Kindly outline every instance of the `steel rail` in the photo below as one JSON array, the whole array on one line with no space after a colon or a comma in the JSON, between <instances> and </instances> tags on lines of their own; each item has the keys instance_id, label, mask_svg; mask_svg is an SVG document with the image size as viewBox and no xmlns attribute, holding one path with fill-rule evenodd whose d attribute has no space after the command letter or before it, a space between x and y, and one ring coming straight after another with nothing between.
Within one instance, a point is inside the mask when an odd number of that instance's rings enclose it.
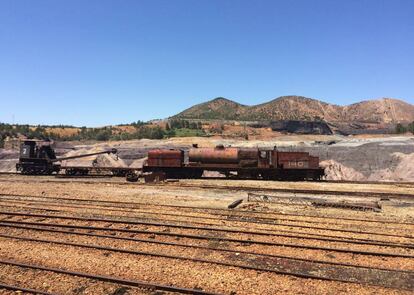
<instances>
[{"instance_id":1,"label":"steel rail","mask_svg":"<svg viewBox=\"0 0 414 295\"><path fill-rule=\"evenodd\" d=\"M44 295L53 295L56 293L51 293L38 290L34 289L21 287L13 285L11 285L0 282L0 289L3 289L13 291L28 293Z\"/></svg>"},{"instance_id":2,"label":"steel rail","mask_svg":"<svg viewBox=\"0 0 414 295\"><path fill-rule=\"evenodd\" d=\"M259 191L274 192L297 193L302 194L325 195L340 195L353 196L364 197L368 196L373 197L382 197L402 199L414 199L414 193L405 194L392 192L382 192L346 191L324 190L300 189L274 188L269 188L261 187L261 188L245 186L237 186L223 185L219 186L200 184L202 185L181 183L177 184L169 183L164 184L145 184L151 186L160 186L181 187L200 188L205 189L224 190L247 191Z\"/></svg>"},{"instance_id":3,"label":"steel rail","mask_svg":"<svg viewBox=\"0 0 414 295\"><path fill-rule=\"evenodd\" d=\"M259 220L245 219L239 218L229 215L222 215L228 218L223 218L207 216L198 216L186 214L169 213L148 211L137 209L132 209L116 207L93 205L94 204L89 205L69 203L48 202L41 200L36 200L8 199L0 198L0 202L5 200L11 203L16 203L26 206L17 206L21 208L27 208L48 211L45 207L40 208L36 207L28 207L36 204L36 203L49 206L62 208L62 207L100 210L105 211L117 211L125 213L128 212L130 213L145 214L161 216L169 216L187 218L206 220L212 220L244 223L251 224L257 224L271 226L293 227L297 224L285 223L281 223L273 222L276 220L287 221L299 223L313 223L312 221L292 219L282 219L260 218ZM306 234L312 236L340 238L337 236L322 234L317 234L293 231L277 229L277 232L282 232L302 234ZM218 225L213 223L190 221L194 224L213 225ZM351 240L372 241L372 239L347 238ZM265 230L266 228L248 226L249 229L260 229ZM49 211L64 212L71 212L73 211L61 210L51 210ZM352 224L336 224L339 226L352 226ZM192 212L195 214L207 214L202 212ZM394 230L409 230L407 229L403 229L391 228ZM147 217L140 217L144 219L154 219ZM13 207L17 207L10 205L2 205L4 206ZM333 228L326 228L327 232ZM117 217L127 217L118 215ZM176 222L180 220L172 220ZM325 224L322 222L315 222L320 223ZM335 229L341 229L340 227Z\"/></svg>"},{"instance_id":4,"label":"steel rail","mask_svg":"<svg viewBox=\"0 0 414 295\"><path fill-rule=\"evenodd\" d=\"M182 214L157 212L156 214L167 216L173 216L188 217L197 219L218 220L222 220L246 223L252 224L250 223L269 225L280 225L280 223L276 223L275 220L301 223L320 224L327 224L327 221L302 220L298 219L286 218L252 217L245 217L251 219L247 220L241 219L245 216L234 214L227 214L199 212L196 212L188 212L188 213L209 215L222 216L228 217L224 218L207 216L199 216ZM0 197L0 202L5 201L26 203L31 202L35 203L50 204L50 206L81 208L88 208L92 209L116 211L136 213L143 213L154 214L154 212L142 210L139 206L133 208L127 207L103 204L82 204L82 202L59 202L58 198L49 198L54 201L49 201L47 197L45 201L40 199L43 197L29 197L32 198L36 198L36 200L26 198L26 199L19 197ZM354 226L354 224L336 223L328 222L328 224L341 226ZM389 227L386 229L401 230L401 228ZM381 228L378 226L368 226L371 228ZM241 217L240 220L236 218ZM251 218L257 219L255 221Z\"/></svg>"},{"instance_id":5,"label":"steel rail","mask_svg":"<svg viewBox=\"0 0 414 295\"><path fill-rule=\"evenodd\" d=\"M239 230L225 229L221 228L201 227L194 226L188 225L180 225L167 223L163 223L138 221L134 221L114 219L99 218L83 217L74 217L62 215L50 215L30 213L24 213L5 211L0 210L0 214L6 215L23 216L36 217L56 219L68 219L86 221L120 223L140 225L160 226L190 229L199 230L212 230L224 232L242 233L247 234L270 235L279 235L266 232L259 232ZM317 230L322 230L338 232L344 232L358 234L362 234L382 236L414 239L414 236L406 235L399 235L389 234L370 232L347 230L333 229L329 229L317 227L313 227L296 225L290 225L289 227L307 228ZM279 236L283 236L280 233Z\"/></svg>"},{"instance_id":6,"label":"steel rail","mask_svg":"<svg viewBox=\"0 0 414 295\"><path fill-rule=\"evenodd\" d=\"M61 233L70 235L89 236L87 237L105 238L117 240L138 242L141 243L147 243L160 245L180 247L200 249L226 252L233 253L240 253L266 257L288 259L290 260L301 261L319 264L324 264L366 269L370 269L393 272L400 272L414 274L414 271L410 270L404 270L384 268L366 266L340 262L334 262L322 260L301 258L282 255L259 253L250 251L238 250L233 250L225 248L196 245L192 245L185 243L158 241L151 239L142 239L127 237L122 237L118 236L97 234L88 232L78 232L67 230L51 229L29 226L22 226L5 224L0 222L0 227L6 227L44 232Z\"/></svg>"},{"instance_id":7,"label":"steel rail","mask_svg":"<svg viewBox=\"0 0 414 295\"><path fill-rule=\"evenodd\" d=\"M56 204L51 205L46 202L37 201L38 203L45 204L49 206L74 208L91 209L95 209L105 211L105 210L114 211L128 212L133 213L154 215L155 214L159 216L170 216L188 218L207 220L228 221L232 222L251 223L276 226L281 225L277 223L263 222L242 220L232 219L227 219L211 217L198 216L182 214L162 213L158 212L144 211L135 211L126 209L102 209L98 207L89 206L85 206L81 205L79 206L67 203L61 204ZM15 202L19 204L24 203L25 206L7 205L2 205L3 207L18 208L31 209L45 211L58 212L73 213L73 211L53 209L49 209L44 207L31 207L30 202L34 201L16 201L12 200L11 203ZM200 222L184 220L173 220L154 218L134 216L129 216L115 215L111 214L110 217L130 217L149 220L163 220L177 222L189 222L193 224L210 225L218 225L220 224L212 223ZM304 232L293 231L285 230L281 230L279 229L274 233L279 232L302 234L310 236L321 237L342 238L342 237L330 235L320 234L316 234ZM367 241L372 241L372 239L347 238L348 240ZM266 228L254 227L243 227L250 229L259 229L266 230ZM107 215L99 215L102 216L109 216ZM385 240L384 243L388 243Z\"/></svg>"},{"instance_id":8,"label":"steel rail","mask_svg":"<svg viewBox=\"0 0 414 295\"><path fill-rule=\"evenodd\" d=\"M186 234L157 231L153 231L130 229L124 229L101 227L55 224L37 222L15 221L4 221L3 219L2 223L22 224L51 227L70 228L100 231L122 232L134 234L148 234L168 236L184 238L204 240L210 240L232 242L244 244L254 244L270 246L284 247L288 247L301 249L318 250L342 253L349 253L361 255L382 256L389 257L414 258L414 255L398 253L377 252L339 248L321 247L319 246L303 245L275 242L251 240L247 240L231 238L219 237L200 235Z\"/></svg>"},{"instance_id":9,"label":"steel rail","mask_svg":"<svg viewBox=\"0 0 414 295\"><path fill-rule=\"evenodd\" d=\"M274 273L280 275L294 276L300 278L312 279L328 281L336 281L340 282L361 284L361 282L349 280L342 278L333 278L312 274L293 271L277 270L264 267L255 266L211 260L199 258L195 258L183 256L140 251L117 248L96 245L57 241L58 240L49 240L32 238L0 234L0 238L13 239L22 241L46 243L67 246L77 247L95 250L109 251L119 253L134 255L138 255L169 259L189 261L197 263L205 263L218 265L222 266L239 268L257 271L261 271ZM411 290L411 288L397 287L390 287L394 289Z\"/></svg>"},{"instance_id":10,"label":"steel rail","mask_svg":"<svg viewBox=\"0 0 414 295\"><path fill-rule=\"evenodd\" d=\"M190 209L206 211L206 210L218 212L222 211L234 214L265 215L274 215L291 216L304 217L324 219L333 219L338 220L338 216L326 216L306 214L283 213L279 212L258 212L242 211L238 211L222 208L203 207L191 206L176 205L168 204L151 204L139 202L111 201L103 200L74 198L56 197L28 195L26 193L25 195L13 194L0 193L0 196L7 196L26 197L51 199L73 201L87 202L121 204L129 206L149 206L164 207L186 209ZM410 225L414 225L414 223L401 222L393 220L385 220L363 219L345 217L341 217L341 220L352 221L357 221L366 222L387 224ZM225 214L213 213L208 213L210 214L221 215ZM338 223L334 223L330 222L333 224L340 224Z\"/></svg>"},{"instance_id":11,"label":"steel rail","mask_svg":"<svg viewBox=\"0 0 414 295\"><path fill-rule=\"evenodd\" d=\"M99 181L100 184L128 185L139 186L158 186L163 187L167 186L172 187L186 187L204 189L246 191L253 191L260 192L264 191L269 192L276 192L299 193L319 195L338 195L357 196L364 197L369 196L403 199L414 199L414 193L406 194L390 192L359 192L351 191L317 190L292 189L276 188L265 188L263 187L259 188L255 187L229 186L222 185L218 186L201 184L189 184L183 183L175 184L171 183L163 184L158 183L156 184L141 184L126 182L104 181ZM44 180L35 180L40 183L67 183L70 181L46 179ZM96 184L98 181L90 181L78 180L77 183L86 184ZM16 180L4 179L0 179L0 182L16 182Z\"/></svg>"},{"instance_id":12,"label":"steel rail","mask_svg":"<svg viewBox=\"0 0 414 295\"><path fill-rule=\"evenodd\" d=\"M217 293L213 293L196 289L190 289L158 284L135 280L129 280L117 277L94 274L72 271L50 267L46 267L38 265L27 264L9 260L0 260L0 264L4 264L11 265L24 268L28 268L46 271L64 274L74 276L82 277L95 280L108 282L123 285L147 289L165 291L169 292L185 294L208 295L217 295ZM21 238L15 237L13 239L19 239Z\"/></svg>"},{"instance_id":13,"label":"steel rail","mask_svg":"<svg viewBox=\"0 0 414 295\"><path fill-rule=\"evenodd\" d=\"M382 246L393 248L409 248L414 249L414 245L406 243L397 243L388 241L368 239L345 237L330 235L320 234L283 230L269 230L257 232L255 231L244 231L238 230L232 225L233 230L238 233L271 236L277 236L300 239L311 240L318 240L332 242L346 243L367 245ZM133 218L137 220L145 220L166 221L179 223L188 221L182 220L176 220L141 217L134 216ZM40 210L49 210L44 208L24 206L2 205L14 208L20 208ZM197 222L189 221L193 224L208 225L219 226L217 224ZM110 215L99 215L101 216L108 217L124 218L128 216ZM52 212L67 213L73 213L73 211L61 210L52 210ZM222 229L211 228L207 230L219 231ZM188 225L178 225L178 227L184 227ZM151 213L153 214L164 215L161 213ZM171 224L162 224L169 227ZM202 230L206 230L204 227ZM231 231L231 228L227 229ZM287 234L281 234L283 233L289 233Z\"/></svg>"},{"instance_id":14,"label":"steel rail","mask_svg":"<svg viewBox=\"0 0 414 295\"><path fill-rule=\"evenodd\" d=\"M366 184L385 185L389 184L400 185L414 185L414 182L406 181L408 182L400 181L369 181L365 180L361 181L351 180L331 180L322 179L314 181L306 180L301 181L299 182L306 183L328 183L351 184ZM197 179L199 180L247 180L245 179L247 178L240 178L233 176L228 178L222 177L203 177ZM247 179L251 181L276 182L276 181L277 180L255 179ZM294 182L296 183L300 181L277 181L278 182L283 182L287 183L290 182Z\"/></svg>"},{"instance_id":15,"label":"steel rail","mask_svg":"<svg viewBox=\"0 0 414 295\"><path fill-rule=\"evenodd\" d=\"M321 183L328 183L351 184L365 184L386 185L414 185L414 182L408 181L369 181L363 180L365 181L345 180L327 180L324 179L316 181L302 181L306 183L312 182ZM234 178L212 177L205 177L199 179L206 180L239 180L243 178ZM18 172L0 172L0 175L25 175ZM115 169L118 167L99 167L100 169L104 168L109 169ZM256 179L254 181L268 181L270 180ZM67 175L61 174L53 176L65 176ZM76 176L76 178L84 178L84 176ZM135 170L141 170L138 168L129 168ZM112 175L102 175L109 177ZM78 166L73 166L76 168ZM64 167L65 168L68 166ZM289 181L284 181L287 182Z\"/></svg>"},{"instance_id":16,"label":"steel rail","mask_svg":"<svg viewBox=\"0 0 414 295\"><path fill-rule=\"evenodd\" d=\"M36 209L36 207L28 207L18 206L10 204L4 205L6 204L2 204L1 207L16 208L21 208ZM61 212L70 212L68 211L64 211L56 209L44 208L40 209L43 211L52 212L56 212L54 213Z\"/></svg>"},{"instance_id":17,"label":"steel rail","mask_svg":"<svg viewBox=\"0 0 414 295\"><path fill-rule=\"evenodd\" d=\"M80 177L88 179L98 179L107 178L118 177L122 177L110 174L105 175L97 174L90 174L81 176L71 175L67 175L61 174L55 176L56 178L69 179L78 178ZM62 169L67 169L66 167ZM74 167L72 168L77 168L78 167ZM71 168L73 167L69 167ZM108 171L110 171L109 169Z\"/></svg>"}]
</instances>

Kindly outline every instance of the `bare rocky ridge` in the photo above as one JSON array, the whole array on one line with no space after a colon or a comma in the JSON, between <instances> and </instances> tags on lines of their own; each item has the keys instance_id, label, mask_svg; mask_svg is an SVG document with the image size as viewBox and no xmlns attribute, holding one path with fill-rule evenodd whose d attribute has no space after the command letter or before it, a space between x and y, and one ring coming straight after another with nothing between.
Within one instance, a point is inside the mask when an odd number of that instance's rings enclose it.
<instances>
[{"instance_id":1,"label":"bare rocky ridge","mask_svg":"<svg viewBox=\"0 0 414 295\"><path fill-rule=\"evenodd\" d=\"M389 123L412 122L414 119L414 106L403 101L395 99L384 98L377 100L370 100L357 103L343 107L344 120L345 119L350 122L354 121L370 123Z\"/></svg>"},{"instance_id":2,"label":"bare rocky ridge","mask_svg":"<svg viewBox=\"0 0 414 295\"><path fill-rule=\"evenodd\" d=\"M386 124L405 123L414 121L414 106L401 100L388 98L384 98L375 100L369 100L345 106L341 106L327 103L317 100L300 96L283 96L266 103L250 106L243 105L233 101L223 98L217 98L207 102L193 106L174 116L178 118L193 119L218 119L227 120L258 121L265 120L269 121L276 120L322 120L333 123L337 122Z\"/></svg>"}]
</instances>

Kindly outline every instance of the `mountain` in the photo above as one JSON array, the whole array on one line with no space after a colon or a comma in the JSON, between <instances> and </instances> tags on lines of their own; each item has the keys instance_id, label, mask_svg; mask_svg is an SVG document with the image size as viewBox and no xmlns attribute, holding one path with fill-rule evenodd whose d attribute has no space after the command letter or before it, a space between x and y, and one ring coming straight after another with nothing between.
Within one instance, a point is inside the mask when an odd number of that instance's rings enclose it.
<instances>
[{"instance_id":1,"label":"mountain","mask_svg":"<svg viewBox=\"0 0 414 295\"><path fill-rule=\"evenodd\" d=\"M414 121L414 106L401 100L388 98L381 98L383 99L363 101L343 107L343 112L346 119L351 122L353 121L373 123L389 123L410 122Z\"/></svg>"},{"instance_id":2,"label":"mountain","mask_svg":"<svg viewBox=\"0 0 414 295\"><path fill-rule=\"evenodd\" d=\"M308 120L323 119L327 121L335 121L340 118L340 107L309 98L298 96L283 96L266 103L249 107L245 113L245 118L249 120Z\"/></svg>"},{"instance_id":3,"label":"mountain","mask_svg":"<svg viewBox=\"0 0 414 295\"><path fill-rule=\"evenodd\" d=\"M176 115L176 117L184 118L199 119L214 119L235 120L239 119L240 114L245 110L248 106L243 105L228 99L221 97L219 97L214 99L207 102L195 105Z\"/></svg>"},{"instance_id":4,"label":"mountain","mask_svg":"<svg viewBox=\"0 0 414 295\"><path fill-rule=\"evenodd\" d=\"M296 120L323 120L328 122L371 123L381 124L396 123L400 122L405 123L414 121L414 106L401 100L386 98L364 101L346 106L342 106L331 104L314 99L300 96L282 96L266 103L250 106L243 105L231 100L220 97L201 104L195 105L174 116L175 118L190 119L215 119L249 121Z\"/></svg>"}]
</instances>

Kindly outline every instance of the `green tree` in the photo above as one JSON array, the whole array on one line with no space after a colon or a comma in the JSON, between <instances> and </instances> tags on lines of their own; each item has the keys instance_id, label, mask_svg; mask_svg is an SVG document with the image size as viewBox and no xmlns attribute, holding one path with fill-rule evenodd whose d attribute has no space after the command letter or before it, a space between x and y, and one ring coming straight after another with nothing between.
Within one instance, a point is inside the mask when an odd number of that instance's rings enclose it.
<instances>
[{"instance_id":1,"label":"green tree","mask_svg":"<svg viewBox=\"0 0 414 295\"><path fill-rule=\"evenodd\" d=\"M397 134L401 134L406 132L407 130L408 129L401 124L399 122L396 126L395 130Z\"/></svg>"},{"instance_id":2,"label":"green tree","mask_svg":"<svg viewBox=\"0 0 414 295\"><path fill-rule=\"evenodd\" d=\"M414 121L409 124L407 130L408 128L408 131L414 134Z\"/></svg>"}]
</instances>

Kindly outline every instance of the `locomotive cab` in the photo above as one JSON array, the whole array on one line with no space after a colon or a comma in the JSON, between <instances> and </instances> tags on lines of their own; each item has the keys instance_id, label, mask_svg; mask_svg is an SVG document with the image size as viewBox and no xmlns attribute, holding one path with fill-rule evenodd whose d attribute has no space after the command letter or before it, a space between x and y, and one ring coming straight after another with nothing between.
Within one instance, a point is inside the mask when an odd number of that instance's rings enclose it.
<instances>
[{"instance_id":1,"label":"locomotive cab","mask_svg":"<svg viewBox=\"0 0 414 295\"><path fill-rule=\"evenodd\" d=\"M60 171L60 165L54 163L50 160L55 160L56 156L54 151L50 145L50 142L33 140L26 140L21 143L20 148L20 152L19 161L16 165L16 170L19 171L23 174L41 174L45 175Z\"/></svg>"},{"instance_id":2,"label":"locomotive cab","mask_svg":"<svg viewBox=\"0 0 414 295\"><path fill-rule=\"evenodd\" d=\"M36 142L34 141L25 141L21 144L20 151L20 158L23 159L33 158L35 157L36 149Z\"/></svg>"}]
</instances>

